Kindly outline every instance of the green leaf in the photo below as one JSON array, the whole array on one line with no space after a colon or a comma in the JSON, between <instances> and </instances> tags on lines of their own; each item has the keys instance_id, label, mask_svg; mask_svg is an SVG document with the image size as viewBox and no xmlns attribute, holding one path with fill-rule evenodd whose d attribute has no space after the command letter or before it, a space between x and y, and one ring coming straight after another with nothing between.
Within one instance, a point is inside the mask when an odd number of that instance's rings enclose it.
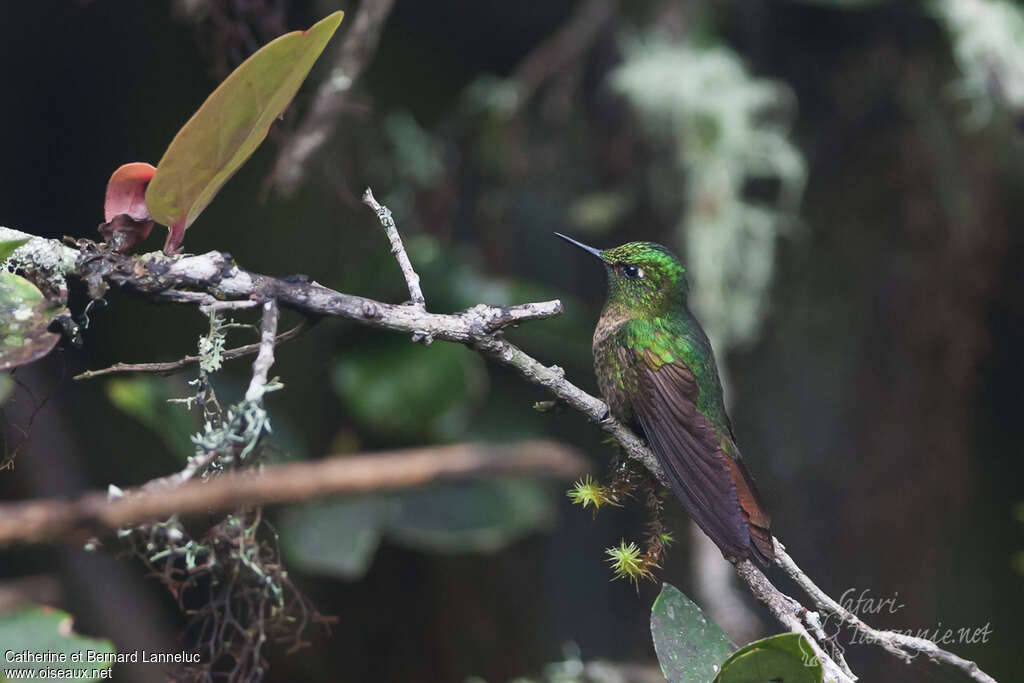
<instances>
[{"instance_id":1,"label":"green leaf","mask_svg":"<svg viewBox=\"0 0 1024 683\"><path fill-rule=\"evenodd\" d=\"M380 434L407 440L454 438L464 432L468 418L468 404L478 399L486 386L486 372L480 357L466 348L451 344L434 344L428 347L404 344L397 346L375 347L368 350L354 349L345 355L335 368L332 378L347 410L362 423Z\"/></svg>"},{"instance_id":2,"label":"green leaf","mask_svg":"<svg viewBox=\"0 0 1024 683\"><path fill-rule=\"evenodd\" d=\"M31 669L37 671L44 669L102 669L109 668L102 663L88 662L89 652L111 654L116 650L110 641L82 637L72 632L72 618L69 614L47 607L32 607L0 616L0 642L6 655L3 664L3 669ZM26 651L36 654L47 653L65 653L65 662L40 663L36 662L11 662L11 656ZM87 675L63 679L83 681L99 680L101 675L91 676ZM82 662L72 662L72 656L78 657L80 652Z\"/></svg>"},{"instance_id":3,"label":"green leaf","mask_svg":"<svg viewBox=\"0 0 1024 683\"><path fill-rule=\"evenodd\" d=\"M0 372L34 361L48 354L60 339L60 335L49 331L48 327L55 316L62 308L47 301L41 292L29 281L12 273L0 272Z\"/></svg>"},{"instance_id":4,"label":"green leaf","mask_svg":"<svg viewBox=\"0 0 1024 683\"><path fill-rule=\"evenodd\" d=\"M153 219L172 228L164 251L171 254L179 247L184 233L227 181L251 155L267 135L270 127L288 105L342 20L343 12L336 11L307 30L291 32L276 39L252 55L228 76L177 134L157 166L157 170L146 191L146 203Z\"/></svg>"},{"instance_id":5,"label":"green leaf","mask_svg":"<svg viewBox=\"0 0 1024 683\"><path fill-rule=\"evenodd\" d=\"M430 552L453 553L474 552L492 552L552 522L557 513L548 490L541 483L524 480L503 479L459 484L406 493L396 499L397 508L387 527L387 537L410 548Z\"/></svg>"},{"instance_id":6,"label":"green leaf","mask_svg":"<svg viewBox=\"0 0 1024 683\"><path fill-rule=\"evenodd\" d=\"M0 242L0 263L6 260L15 250L29 241L26 237L25 239L5 241Z\"/></svg>"},{"instance_id":7,"label":"green leaf","mask_svg":"<svg viewBox=\"0 0 1024 683\"><path fill-rule=\"evenodd\" d=\"M313 573L333 575L348 579L357 579L366 573L380 542L383 524L393 509L392 500L382 497L368 497L359 499L327 501L288 507L282 514L278 524L282 550L289 565Z\"/></svg>"},{"instance_id":8,"label":"green leaf","mask_svg":"<svg viewBox=\"0 0 1024 683\"><path fill-rule=\"evenodd\" d=\"M783 683L820 683L823 675L821 664L814 655L810 646L800 634L792 633L784 633L753 642L735 652L723 663L721 671L715 679L713 683L758 683L766 681L775 681Z\"/></svg>"},{"instance_id":9,"label":"green leaf","mask_svg":"<svg viewBox=\"0 0 1024 683\"><path fill-rule=\"evenodd\" d=\"M663 674L670 683L708 683L715 680L723 662L735 647L719 626L705 617L701 609L679 590L666 583L651 609L651 629L655 649Z\"/></svg>"}]
</instances>

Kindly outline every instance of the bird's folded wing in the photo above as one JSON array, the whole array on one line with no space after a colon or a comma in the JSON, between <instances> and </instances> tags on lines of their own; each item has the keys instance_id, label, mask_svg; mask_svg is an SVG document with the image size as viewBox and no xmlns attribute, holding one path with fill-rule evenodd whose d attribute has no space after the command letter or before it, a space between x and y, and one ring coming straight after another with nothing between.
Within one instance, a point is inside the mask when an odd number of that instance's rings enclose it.
<instances>
[{"instance_id":1,"label":"bird's folded wing","mask_svg":"<svg viewBox=\"0 0 1024 683\"><path fill-rule=\"evenodd\" d=\"M762 509L742 467L734 463L723 449L722 440L731 438L723 433L696 408L699 391L696 379L686 364L678 360L666 364L649 350L639 353L634 360L639 387L633 406L634 413L652 449L658 457L674 492L693 519L724 552L744 558L749 554L750 544L749 515L741 504L741 497L753 499L753 505L758 511ZM741 480L737 489L736 477Z\"/></svg>"}]
</instances>

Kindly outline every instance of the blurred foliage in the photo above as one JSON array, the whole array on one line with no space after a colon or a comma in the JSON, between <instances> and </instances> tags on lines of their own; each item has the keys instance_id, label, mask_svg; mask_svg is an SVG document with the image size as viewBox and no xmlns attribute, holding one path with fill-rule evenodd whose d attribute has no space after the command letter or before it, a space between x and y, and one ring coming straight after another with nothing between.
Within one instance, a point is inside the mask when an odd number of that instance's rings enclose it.
<instances>
[{"instance_id":1,"label":"blurred foliage","mask_svg":"<svg viewBox=\"0 0 1024 683\"><path fill-rule=\"evenodd\" d=\"M953 45L953 53L961 73L961 79L953 85L953 92L969 100L972 107L965 121L969 128L975 129L989 123L993 115L993 104L1004 106L1018 119L1024 114L1024 9L1017 3L1004 0L930 0L927 6L948 32Z\"/></svg>"},{"instance_id":2,"label":"blurred foliage","mask_svg":"<svg viewBox=\"0 0 1024 683\"><path fill-rule=\"evenodd\" d=\"M533 532L550 526L556 515L547 486L532 481L507 479L441 486L427 490L314 503L289 508L282 514L279 524L284 555L292 566L311 572L338 576L347 579L359 579L368 569L383 537L416 551L448 553L492 552Z\"/></svg>"},{"instance_id":3,"label":"blurred foliage","mask_svg":"<svg viewBox=\"0 0 1024 683\"><path fill-rule=\"evenodd\" d=\"M9 655L4 658L4 668L31 669L39 672L43 669L77 670L109 668L102 664L85 662L87 650L102 655L116 653L115 649L110 640L87 638L77 634L72 631L73 617L65 612L48 607L30 607L6 614L0 614L0 641L6 655L28 651L36 655L55 653L61 653L66 657L65 662L50 663L40 662L13 663ZM60 676L69 680L100 680L103 676L87 678ZM83 658L77 662L71 659L74 656ZM35 678L43 678L48 676L38 674ZM1 670L0 679L6 680Z\"/></svg>"},{"instance_id":4,"label":"blurred foliage","mask_svg":"<svg viewBox=\"0 0 1024 683\"><path fill-rule=\"evenodd\" d=\"M162 439L170 452L185 462L195 453L191 436L198 426L196 418L180 406L169 404L170 400L180 396L184 387L182 382L145 375L111 379L105 384L108 399L116 408L145 425Z\"/></svg>"},{"instance_id":5,"label":"blurred foliage","mask_svg":"<svg viewBox=\"0 0 1024 683\"><path fill-rule=\"evenodd\" d=\"M368 428L386 435L396 435L414 441L418 438L439 439L453 439L465 432L471 405L479 401L486 391L487 376L480 355L458 345L438 343L425 348L402 341L370 348L359 348L343 354L332 375L335 387L351 414Z\"/></svg>"},{"instance_id":6,"label":"blurred foliage","mask_svg":"<svg viewBox=\"0 0 1024 683\"><path fill-rule=\"evenodd\" d=\"M312 573L332 575L351 580L361 578L368 570L381 539L382 527L393 513L393 500L379 497L368 497L351 500L329 500L288 507L280 514L277 526L281 533L282 553L290 566Z\"/></svg>"},{"instance_id":7,"label":"blurred foliage","mask_svg":"<svg viewBox=\"0 0 1024 683\"><path fill-rule=\"evenodd\" d=\"M396 511L388 526L389 536L406 546L425 551L454 553L467 552L493 552L529 533L551 527L556 515L550 486L527 480L506 479L454 485L431 490L410 492L398 498Z\"/></svg>"},{"instance_id":8,"label":"blurred foliage","mask_svg":"<svg viewBox=\"0 0 1024 683\"><path fill-rule=\"evenodd\" d=\"M850 10L862 8L867 8L890 2L892 0L796 0L799 2L810 4L817 4L835 7L846 10Z\"/></svg>"}]
</instances>

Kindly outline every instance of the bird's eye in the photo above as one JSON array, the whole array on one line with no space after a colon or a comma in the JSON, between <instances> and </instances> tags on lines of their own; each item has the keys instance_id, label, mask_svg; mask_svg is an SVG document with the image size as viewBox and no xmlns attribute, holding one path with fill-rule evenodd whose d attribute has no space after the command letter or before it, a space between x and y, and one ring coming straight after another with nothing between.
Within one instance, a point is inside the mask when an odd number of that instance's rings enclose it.
<instances>
[{"instance_id":1,"label":"bird's eye","mask_svg":"<svg viewBox=\"0 0 1024 683\"><path fill-rule=\"evenodd\" d=\"M626 277L630 279L643 279L645 274L643 269L636 265L630 264L623 267L623 272Z\"/></svg>"}]
</instances>

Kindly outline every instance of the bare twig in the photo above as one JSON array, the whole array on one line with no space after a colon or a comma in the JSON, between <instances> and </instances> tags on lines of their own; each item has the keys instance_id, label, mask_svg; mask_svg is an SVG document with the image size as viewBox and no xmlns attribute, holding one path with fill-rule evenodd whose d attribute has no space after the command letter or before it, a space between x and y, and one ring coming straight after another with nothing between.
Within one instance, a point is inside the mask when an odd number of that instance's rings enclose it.
<instances>
[{"instance_id":1,"label":"bare twig","mask_svg":"<svg viewBox=\"0 0 1024 683\"><path fill-rule=\"evenodd\" d=\"M615 0L585 0L578 4L568 22L554 34L532 50L516 68L511 79L515 83L520 107L549 78L585 53L587 49L614 17L617 6Z\"/></svg>"},{"instance_id":2,"label":"bare twig","mask_svg":"<svg viewBox=\"0 0 1024 683\"><path fill-rule=\"evenodd\" d=\"M804 637L810 645L814 655L821 662L822 680L840 683L852 683L855 679L847 674L821 647L815 638L809 633L801 620L801 614L805 607L792 598L779 591L749 559L736 563L736 572L745 584L749 586L754 596L764 604L780 624L794 633L798 633Z\"/></svg>"},{"instance_id":3,"label":"bare twig","mask_svg":"<svg viewBox=\"0 0 1024 683\"><path fill-rule=\"evenodd\" d=\"M74 376L75 380L91 379L96 377L119 373L149 373L165 375L199 363L200 356L186 356L176 361L132 364L124 363L118 363L106 368L87 371ZM226 360L247 356L258 352L260 348L259 342L225 350L221 356ZM307 326L305 320L289 330L278 335L275 339L275 345L293 339L303 332Z\"/></svg>"},{"instance_id":4,"label":"bare twig","mask_svg":"<svg viewBox=\"0 0 1024 683\"><path fill-rule=\"evenodd\" d=\"M253 364L253 374L245 396L246 401L255 402L260 402L267 390L268 372L274 361L274 347L279 315L279 311L276 301L272 299L262 305L261 338L258 355Z\"/></svg>"},{"instance_id":5,"label":"bare twig","mask_svg":"<svg viewBox=\"0 0 1024 683\"><path fill-rule=\"evenodd\" d=\"M347 94L375 53L383 26L394 4L394 0L361 0L347 32L339 44L333 59L334 65L329 77L319 86L312 105L299 127L286 139L265 187L273 185L281 196L291 196L302 182L309 159L329 138L344 106Z\"/></svg>"},{"instance_id":6,"label":"bare twig","mask_svg":"<svg viewBox=\"0 0 1024 683\"><path fill-rule=\"evenodd\" d=\"M468 444L327 458L321 461L268 466L257 472L252 470L229 472L205 482L186 481L173 488L142 486L110 501L104 492L91 492L74 501L37 500L0 506L0 548L19 543L33 543L82 538L177 515L186 516L233 509L239 506L292 503L330 496L402 490L450 481L507 475L529 475L571 480L587 470L586 460L573 448L552 441L528 441L506 445Z\"/></svg>"},{"instance_id":7,"label":"bare twig","mask_svg":"<svg viewBox=\"0 0 1024 683\"><path fill-rule=\"evenodd\" d=\"M409 259L395 222L389 209L377 202L373 194L372 189L368 187L362 197L362 201L376 213L386 233L391 246L391 251L398 263L408 286L412 304L421 309L425 309L425 300L420 287L420 278L413 268Z\"/></svg>"},{"instance_id":8,"label":"bare twig","mask_svg":"<svg viewBox=\"0 0 1024 683\"><path fill-rule=\"evenodd\" d=\"M747 559L735 564L737 573L748 586L755 597L766 606L775 618L792 632L802 635L810 645L816 658L821 662L823 669L823 680L839 683L853 683L855 678L847 674L823 649L821 645L802 623L801 614L806 610L799 602L779 591L756 566Z\"/></svg>"}]
</instances>

